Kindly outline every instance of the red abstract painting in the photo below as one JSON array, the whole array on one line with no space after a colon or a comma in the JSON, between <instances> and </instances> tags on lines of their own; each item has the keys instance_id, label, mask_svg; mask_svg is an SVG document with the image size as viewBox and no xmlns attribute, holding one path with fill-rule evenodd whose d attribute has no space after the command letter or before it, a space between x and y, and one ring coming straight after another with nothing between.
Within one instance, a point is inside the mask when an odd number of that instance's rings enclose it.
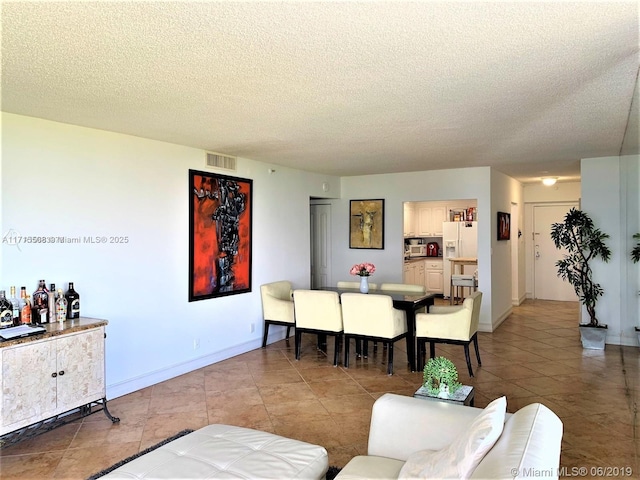
<instances>
[{"instance_id":1,"label":"red abstract painting","mask_svg":"<svg viewBox=\"0 0 640 480\"><path fill-rule=\"evenodd\" d=\"M189 301L199 300L227 295L250 292L251 286L252 184L252 180L233 177L206 172L189 170L190 200L190 237L189 256L190 266Z\"/></svg>"}]
</instances>

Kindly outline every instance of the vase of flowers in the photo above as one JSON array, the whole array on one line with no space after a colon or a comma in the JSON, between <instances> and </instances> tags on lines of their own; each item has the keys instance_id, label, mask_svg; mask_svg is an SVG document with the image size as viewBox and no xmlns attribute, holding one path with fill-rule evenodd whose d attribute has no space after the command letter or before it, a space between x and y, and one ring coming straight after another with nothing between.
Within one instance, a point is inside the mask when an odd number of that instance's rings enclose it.
<instances>
[{"instance_id":1,"label":"vase of flowers","mask_svg":"<svg viewBox=\"0 0 640 480\"><path fill-rule=\"evenodd\" d=\"M364 263L355 264L350 270L350 274L353 275L360 276L360 289L361 293L368 293L369 289L368 281L368 277L375 272L375 266L371 263L366 262Z\"/></svg>"}]
</instances>

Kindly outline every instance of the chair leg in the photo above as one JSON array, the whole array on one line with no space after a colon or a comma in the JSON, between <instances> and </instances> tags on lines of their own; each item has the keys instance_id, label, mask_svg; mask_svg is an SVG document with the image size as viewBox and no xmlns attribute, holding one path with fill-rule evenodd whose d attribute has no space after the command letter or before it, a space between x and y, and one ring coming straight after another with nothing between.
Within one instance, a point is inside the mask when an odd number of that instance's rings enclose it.
<instances>
[{"instance_id":1,"label":"chair leg","mask_svg":"<svg viewBox=\"0 0 640 480\"><path fill-rule=\"evenodd\" d=\"M470 358L469 347L469 343L465 343L467 344L464 344L464 350L466 362L467 364L470 377L474 377L473 373Z\"/></svg>"},{"instance_id":2,"label":"chair leg","mask_svg":"<svg viewBox=\"0 0 640 480\"><path fill-rule=\"evenodd\" d=\"M341 338L342 336L338 334L339 335L335 335L334 348L334 367L337 367L339 360L339 356L341 344Z\"/></svg>"},{"instance_id":3,"label":"chair leg","mask_svg":"<svg viewBox=\"0 0 640 480\"><path fill-rule=\"evenodd\" d=\"M344 338L344 364L345 368L349 368L349 363L350 343L350 338L346 336Z\"/></svg>"},{"instance_id":4,"label":"chair leg","mask_svg":"<svg viewBox=\"0 0 640 480\"><path fill-rule=\"evenodd\" d=\"M393 343L389 342L387 349L388 356L388 360L387 373L389 376L393 375Z\"/></svg>"},{"instance_id":5,"label":"chair leg","mask_svg":"<svg viewBox=\"0 0 640 480\"><path fill-rule=\"evenodd\" d=\"M476 332L473 337L474 346L477 360L478 361L478 365L481 366L481 361L478 346L477 332Z\"/></svg>"},{"instance_id":6,"label":"chair leg","mask_svg":"<svg viewBox=\"0 0 640 480\"><path fill-rule=\"evenodd\" d=\"M301 342L302 332L297 329L296 328L295 335L295 356L296 360L300 360L301 348Z\"/></svg>"},{"instance_id":7,"label":"chair leg","mask_svg":"<svg viewBox=\"0 0 640 480\"><path fill-rule=\"evenodd\" d=\"M435 358L435 342L430 342L430 358Z\"/></svg>"},{"instance_id":8,"label":"chair leg","mask_svg":"<svg viewBox=\"0 0 640 480\"><path fill-rule=\"evenodd\" d=\"M267 336L268 338L269 323L265 322L264 327L264 332L263 337L262 348L266 348Z\"/></svg>"},{"instance_id":9,"label":"chair leg","mask_svg":"<svg viewBox=\"0 0 640 480\"><path fill-rule=\"evenodd\" d=\"M426 347L426 340L418 339L417 340L417 347L418 363L417 367L418 371L422 371L424 368L425 363Z\"/></svg>"},{"instance_id":10,"label":"chair leg","mask_svg":"<svg viewBox=\"0 0 640 480\"><path fill-rule=\"evenodd\" d=\"M362 353L364 358L368 358L368 342L367 340L363 340L363 344Z\"/></svg>"},{"instance_id":11,"label":"chair leg","mask_svg":"<svg viewBox=\"0 0 640 480\"><path fill-rule=\"evenodd\" d=\"M290 331L291 327L289 326L287 326L286 337L287 341L290 335Z\"/></svg>"},{"instance_id":12,"label":"chair leg","mask_svg":"<svg viewBox=\"0 0 640 480\"><path fill-rule=\"evenodd\" d=\"M356 358L360 358L362 354L362 341L359 339L355 339L356 354Z\"/></svg>"}]
</instances>

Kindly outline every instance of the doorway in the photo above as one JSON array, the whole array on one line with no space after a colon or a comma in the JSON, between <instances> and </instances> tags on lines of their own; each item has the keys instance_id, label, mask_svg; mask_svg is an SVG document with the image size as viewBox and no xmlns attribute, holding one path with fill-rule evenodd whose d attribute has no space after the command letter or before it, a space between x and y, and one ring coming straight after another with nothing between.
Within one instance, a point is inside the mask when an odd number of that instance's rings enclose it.
<instances>
[{"instance_id":1,"label":"doorway","mask_svg":"<svg viewBox=\"0 0 640 480\"><path fill-rule=\"evenodd\" d=\"M310 281L311 289L328 286L331 276L331 204L310 203L310 238L311 242L310 249L311 250Z\"/></svg>"},{"instance_id":2,"label":"doorway","mask_svg":"<svg viewBox=\"0 0 640 480\"><path fill-rule=\"evenodd\" d=\"M534 288L533 295L534 299L565 301L578 301L577 297L573 288L569 283L557 276L557 268L555 263L563 257L565 250L557 250L551 238L551 224L562 222L565 216L572 207L578 207L576 203L557 205L534 205L533 210L533 254Z\"/></svg>"}]
</instances>

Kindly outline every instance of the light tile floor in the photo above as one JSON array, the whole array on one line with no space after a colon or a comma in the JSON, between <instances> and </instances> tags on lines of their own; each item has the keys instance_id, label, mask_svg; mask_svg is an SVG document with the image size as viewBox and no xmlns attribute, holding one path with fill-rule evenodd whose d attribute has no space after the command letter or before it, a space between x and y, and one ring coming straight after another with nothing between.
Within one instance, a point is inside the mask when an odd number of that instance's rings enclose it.
<instances>
[{"instance_id":1,"label":"light tile floor","mask_svg":"<svg viewBox=\"0 0 640 480\"><path fill-rule=\"evenodd\" d=\"M371 407L376 398L388 391L411 396L422 382L421 372L410 373L405 365L405 347L401 341L396 346L395 375L387 377L382 350L365 360L352 360L350 369L332 367L331 340L328 356L316 350L313 336L305 335L301 361L294 360L293 338L270 345L113 400L109 402L110 411L121 418L120 424L112 424L101 412L0 451L0 475L2 479L57 478L82 479L185 428L196 429L211 423L225 423L259 429L325 446L329 452L331 465L343 466L354 455L365 453ZM598 475L598 467L631 467L635 478L640 477L640 432L637 411L640 394L640 348L607 345L605 351L583 350L580 344L577 322L578 304L564 302L526 301L493 333L480 333L479 343L483 365L479 368L474 364L475 378L468 378L462 346L436 346L436 354L445 356L456 362L462 383L475 385L477 406L483 407L496 397L506 395L510 412L532 402L543 402L563 419L564 431L561 465L571 474L571 467L586 467L589 474L578 478L599 478L624 475Z\"/></svg>"}]
</instances>

